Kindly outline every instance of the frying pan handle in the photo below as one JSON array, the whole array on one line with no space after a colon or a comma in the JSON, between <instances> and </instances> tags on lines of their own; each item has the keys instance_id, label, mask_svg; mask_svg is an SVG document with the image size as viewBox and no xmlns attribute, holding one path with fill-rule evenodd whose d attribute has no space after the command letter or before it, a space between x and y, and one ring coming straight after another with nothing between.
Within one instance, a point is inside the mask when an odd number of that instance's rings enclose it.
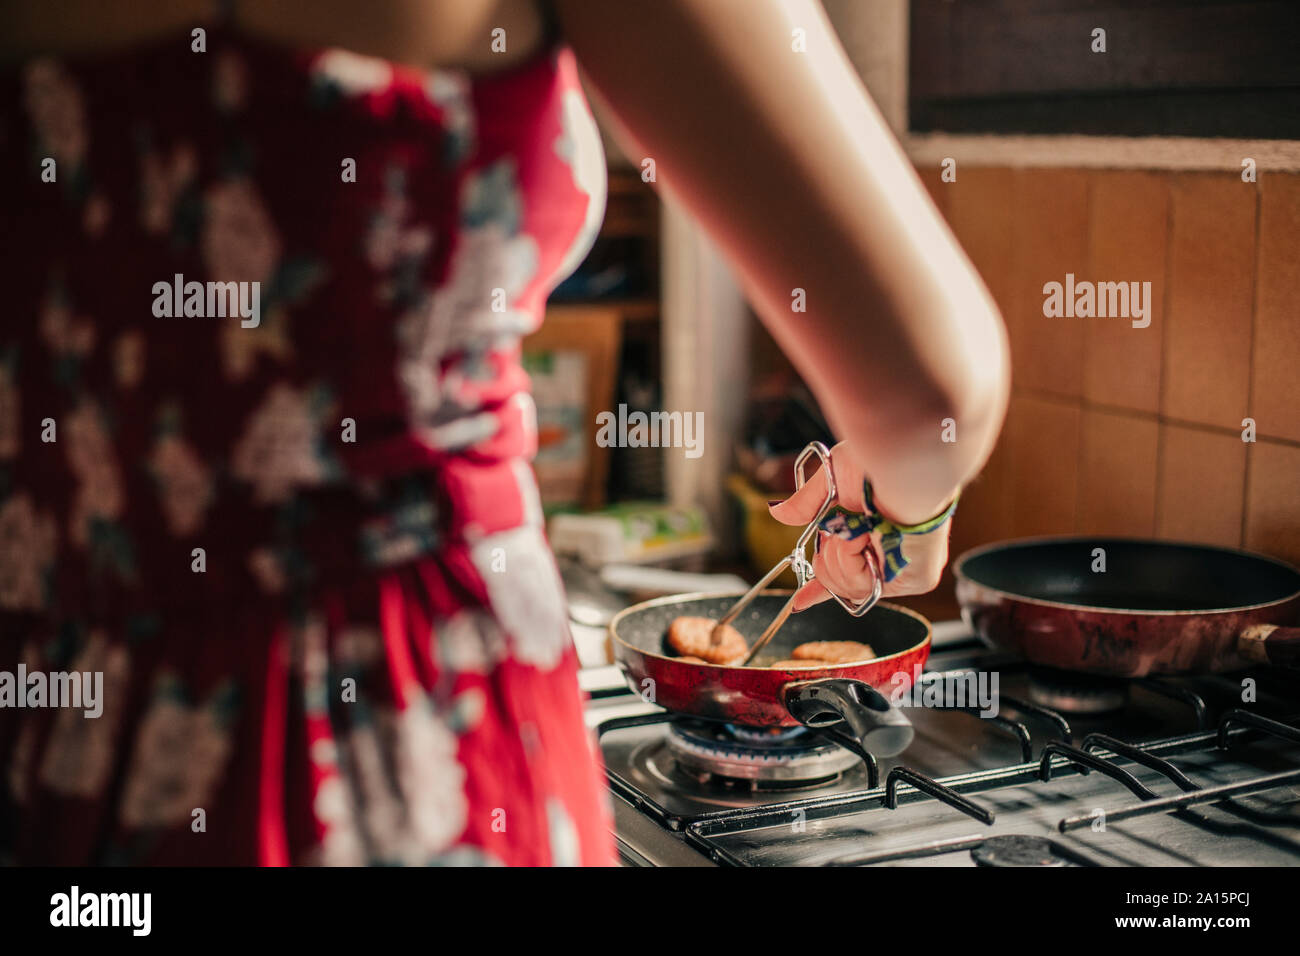
<instances>
[{"instance_id":1,"label":"frying pan handle","mask_svg":"<svg viewBox=\"0 0 1300 956\"><path fill-rule=\"evenodd\" d=\"M1288 627L1266 624L1259 624L1245 628L1238 637L1238 648L1243 657L1257 662L1295 669L1300 669L1300 627Z\"/></svg>"},{"instance_id":2,"label":"frying pan handle","mask_svg":"<svg viewBox=\"0 0 1300 956\"><path fill-rule=\"evenodd\" d=\"M886 757L900 754L910 745L915 732L909 720L878 691L866 682L848 678L822 678L806 681L793 682L783 687L783 700L788 711L805 726L816 728L831 726L842 721L847 724L864 748L873 755Z\"/></svg>"}]
</instances>

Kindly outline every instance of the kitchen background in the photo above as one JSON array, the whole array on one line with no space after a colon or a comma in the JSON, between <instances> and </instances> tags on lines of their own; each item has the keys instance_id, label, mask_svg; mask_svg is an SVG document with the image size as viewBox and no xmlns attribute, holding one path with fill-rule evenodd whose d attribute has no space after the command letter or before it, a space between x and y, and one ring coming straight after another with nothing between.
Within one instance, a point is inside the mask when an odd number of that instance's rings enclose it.
<instances>
[{"instance_id":1,"label":"kitchen background","mask_svg":"<svg viewBox=\"0 0 1300 956\"><path fill-rule=\"evenodd\" d=\"M912 156L922 180L1001 307L1012 342L1014 391L1003 435L985 470L965 492L952 529L952 556L985 542L1039 534L1147 535L1249 548L1300 564L1300 130L1300 84L1293 61L1300 41L1290 3L1159 0L1122 4L1073 0L995 0L958 4L935 0L826 0L825 7L857 69ZM787 550L795 535L767 519L765 501L788 493L791 455L813 437L829 438L811 399L747 308L709 243L642 178L639 158L624 157L609 139L610 205L601 237L584 267L557 292L542 331L527 345L541 419L538 471L578 622L608 584L647 593L657 585L626 570L659 565L735 573L751 581ZM704 413L703 455L691 460L678 448L599 448L594 414L619 407ZM1079 280L1152 283L1151 325L1137 330L1125 319L1044 317L1043 284ZM904 601L935 620L958 615L950 574L932 595ZM604 662L594 625L582 651L588 664ZM1256 441L1242 441L1245 418L1254 420ZM955 160L955 182L940 175L947 159Z\"/></svg>"}]
</instances>

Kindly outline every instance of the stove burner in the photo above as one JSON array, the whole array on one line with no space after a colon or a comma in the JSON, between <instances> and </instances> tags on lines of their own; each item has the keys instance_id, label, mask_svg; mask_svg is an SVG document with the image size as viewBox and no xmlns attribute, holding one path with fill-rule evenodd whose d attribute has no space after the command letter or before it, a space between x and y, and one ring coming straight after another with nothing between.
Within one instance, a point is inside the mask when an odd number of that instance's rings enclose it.
<instances>
[{"instance_id":1,"label":"stove burner","mask_svg":"<svg viewBox=\"0 0 1300 956\"><path fill-rule=\"evenodd\" d=\"M1128 701L1129 685L1125 680L1044 668L1036 668L1029 671L1029 696L1034 703L1059 711L1077 714L1101 714L1121 710Z\"/></svg>"},{"instance_id":2,"label":"stove burner","mask_svg":"<svg viewBox=\"0 0 1300 956\"><path fill-rule=\"evenodd\" d=\"M763 744L777 745L793 740L807 733L807 728L802 726L788 727L756 728L733 724L725 724L726 730L738 740Z\"/></svg>"},{"instance_id":3,"label":"stove burner","mask_svg":"<svg viewBox=\"0 0 1300 956\"><path fill-rule=\"evenodd\" d=\"M1073 865L1071 861L1060 855L1050 839L1024 835L1001 835L988 838L979 846L971 850L971 856L977 865L995 867L1019 867L1042 866L1061 867Z\"/></svg>"},{"instance_id":4,"label":"stove burner","mask_svg":"<svg viewBox=\"0 0 1300 956\"><path fill-rule=\"evenodd\" d=\"M677 720L670 725L667 741L669 750L680 767L697 773L757 782L785 784L807 783L830 779L860 763L860 758L846 749L825 741L803 728L749 728L695 721Z\"/></svg>"}]
</instances>

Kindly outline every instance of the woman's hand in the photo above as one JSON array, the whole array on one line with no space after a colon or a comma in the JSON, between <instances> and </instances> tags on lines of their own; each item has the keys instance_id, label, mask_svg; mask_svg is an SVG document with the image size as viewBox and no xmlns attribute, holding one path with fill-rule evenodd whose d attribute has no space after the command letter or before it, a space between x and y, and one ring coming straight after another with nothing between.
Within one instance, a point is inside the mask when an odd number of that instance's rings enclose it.
<instances>
[{"instance_id":1,"label":"woman's hand","mask_svg":"<svg viewBox=\"0 0 1300 956\"><path fill-rule=\"evenodd\" d=\"M876 531L848 540L820 531L821 547L813 562L815 578L799 591L794 608L796 612L830 598L832 592L852 602L860 601L870 596L874 589L873 571L864 552L869 547L874 549L877 565L882 571L885 567L881 531ZM904 535L902 549L908 564L890 581L883 584L883 596L897 596L925 593L936 587L948 558L948 544L951 525L949 521L929 533ZM836 504L850 512L863 513L866 509L863 494L865 473L846 443L842 442L832 450L832 465L837 491ZM823 468L788 499L770 507L770 514L784 524L804 527L815 518L827 492ZM875 502L877 508L888 517L888 503ZM940 503L934 510L940 512L946 503Z\"/></svg>"}]
</instances>

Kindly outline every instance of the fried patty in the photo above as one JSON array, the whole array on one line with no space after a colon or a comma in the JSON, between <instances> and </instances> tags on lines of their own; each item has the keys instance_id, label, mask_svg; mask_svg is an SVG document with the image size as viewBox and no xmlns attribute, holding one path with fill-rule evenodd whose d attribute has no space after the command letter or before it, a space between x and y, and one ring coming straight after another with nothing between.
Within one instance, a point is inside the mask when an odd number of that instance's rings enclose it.
<instances>
[{"instance_id":1,"label":"fried patty","mask_svg":"<svg viewBox=\"0 0 1300 956\"><path fill-rule=\"evenodd\" d=\"M735 664L744 658L748 652L748 645L744 637L730 625L719 628L716 642L713 633L716 622L706 617L679 617L672 622L668 630L668 645L680 656L697 658L705 662L715 664Z\"/></svg>"},{"instance_id":2,"label":"fried patty","mask_svg":"<svg viewBox=\"0 0 1300 956\"><path fill-rule=\"evenodd\" d=\"M861 662L873 659L876 655L872 647L864 643L848 641L823 641L821 642L810 642L797 646L791 653L791 657L796 660L816 661L827 664L844 664Z\"/></svg>"}]
</instances>

